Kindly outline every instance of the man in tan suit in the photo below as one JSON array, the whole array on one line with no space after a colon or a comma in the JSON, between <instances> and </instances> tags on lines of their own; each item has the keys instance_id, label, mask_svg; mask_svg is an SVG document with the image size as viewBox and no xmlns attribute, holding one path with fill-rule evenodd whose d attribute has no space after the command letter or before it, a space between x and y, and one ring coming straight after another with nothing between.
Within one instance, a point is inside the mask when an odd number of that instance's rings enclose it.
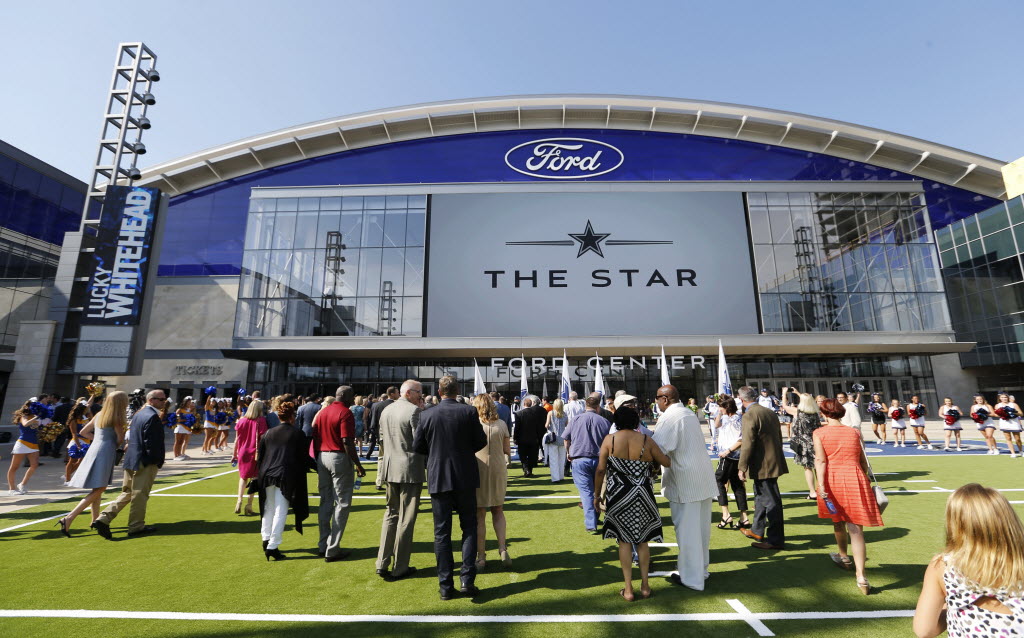
<instances>
[{"instance_id":1,"label":"man in tan suit","mask_svg":"<svg viewBox=\"0 0 1024 638\"><path fill-rule=\"evenodd\" d=\"M383 520L378 557L376 564L376 574L387 580L395 580L411 576L417 569L409 565L414 527L425 475L425 457L413 451L413 439L421 410L419 406L423 386L415 380L407 380L401 386L400 397L385 408L380 415L379 437L382 443L378 469L382 481L386 487L386 508ZM389 570L393 557L395 569Z\"/></svg>"},{"instance_id":2,"label":"man in tan suit","mask_svg":"<svg viewBox=\"0 0 1024 638\"><path fill-rule=\"evenodd\" d=\"M779 476L789 473L782 446L781 425L777 414L757 403L757 392L749 386L743 386L736 392L744 407L744 414L742 418L742 444L738 466L738 478L745 481L748 475L754 480L755 511L752 528L741 530L744 535L753 540L752 547L767 550L784 549L785 536L781 497L777 481Z\"/></svg>"}]
</instances>

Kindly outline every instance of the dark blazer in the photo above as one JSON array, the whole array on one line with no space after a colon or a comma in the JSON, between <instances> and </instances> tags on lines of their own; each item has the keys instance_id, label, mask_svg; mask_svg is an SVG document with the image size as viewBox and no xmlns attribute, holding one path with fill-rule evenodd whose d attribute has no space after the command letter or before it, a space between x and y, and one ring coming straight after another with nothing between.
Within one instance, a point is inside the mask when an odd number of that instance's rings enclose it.
<instances>
[{"instance_id":1,"label":"dark blazer","mask_svg":"<svg viewBox=\"0 0 1024 638\"><path fill-rule=\"evenodd\" d=\"M258 486L261 516L265 515L266 485L276 485L280 487L282 495L288 500L295 517L295 530L302 534L302 523L309 515L307 480L307 470L309 458L309 444L307 438L299 429L292 427L279 427L268 430L260 439L257 453L258 463Z\"/></svg>"},{"instance_id":2,"label":"dark blazer","mask_svg":"<svg viewBox=\"0 0 1024 638\"><path fill-rule=\"evenodd\" d=\"M545 432L545 426L548 412L540 405L522 409L517 414L517 419L514 434L515 442L519 445L540 445Z\"/></svg>"},{"instance_id":3,"label":"dark blazer","mask_svg":"<svg viewBox=\"0 0 1024 638\"><path fill-rule=\"evenodd\" d=\"M748 473L751 478L761 480L776 478L789 472L783 451L780 421L776 413L754 402L747 408L742 418L742 445L737 469Z\"/></svg>"},{"instance_id":4,"label":"dark blazer","mask_svg":"<svg viewBox=\"0 0 1024 638\"><path fill-rule=\"evenodd\" d=\"M164 433L164 426L157 410L148 404L134 414L131 421L128 442L124 456L123 469L135 471L143 466L155 465L159 468L163 466L165 456Z\"/></svg>"},{"instance_id":5,"label":"dark blazer","mask_svg":"<svg viewBox=\"0 0 1024 638\"><path fill-rule=\"evenodd\" d=\"M374 432L379 432L380 424L380 415L386 407L395 402L389 398L382 401L375 402L371 407L369 424L369 429Z\"/></svg>"},{"instance_id":6,"label":"dark blazer","mask_svg":"<svg viewBox=\"0 0 1024 638\"><path fill-rule=\"evenodd\" d=\"M67 402L69 403L61 404L54 408L54 412L53 421L66 425L67 425L67 421L74 404L73 402Z\"/></svg>"},{"instance_id":7,"label":"dark blazer","mask_svg":"<svg viewBox=\"0 0 1024 638\"><path fill-rule=\"evenodd\" d=\"M471 406L459 403L452 399L445 398L434 408L421 412L414 436L413 447L415 451L427 457L426 464L429 494L453 491L476 489L479 485L479 471L475 453L487 446L487 439L479 420L477 410Z\"/></svg>"},{"instance_id":8,"label":"dark blazer","mask_svg":"<svg viewBox=\"0 0 1024 638\"><path fill-rule=\"evenodd\" d=\"M314 418L321 408L321 404L314 402L309 402L296 409L295 427L299 429L308 437L313 437L313 432L312 423Z\"/></svg>"}]
</instances>

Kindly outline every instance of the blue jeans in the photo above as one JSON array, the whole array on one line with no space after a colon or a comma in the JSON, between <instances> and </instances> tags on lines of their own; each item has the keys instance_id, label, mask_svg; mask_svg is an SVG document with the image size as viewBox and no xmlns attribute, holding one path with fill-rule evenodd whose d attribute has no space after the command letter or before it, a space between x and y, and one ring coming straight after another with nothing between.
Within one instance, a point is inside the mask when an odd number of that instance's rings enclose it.
<instances>
[{"instance_id":1,"label":"blue jeans","mask_svg":"<svg viewBox=\"0 0 1024 638\"><path fill-rule=\"evenodd\" d=\"M597 530L598 514L594 507L594 481L598 460L594 458L574 458L572 462L572 478L579 492L584 513L586 530Z\"/></svg>"}]
</instances>

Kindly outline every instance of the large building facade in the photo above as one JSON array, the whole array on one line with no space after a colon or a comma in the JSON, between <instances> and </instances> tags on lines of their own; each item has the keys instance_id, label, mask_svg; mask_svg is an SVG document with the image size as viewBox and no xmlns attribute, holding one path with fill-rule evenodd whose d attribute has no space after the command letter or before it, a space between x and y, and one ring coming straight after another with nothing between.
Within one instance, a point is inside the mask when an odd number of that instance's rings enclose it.
<instances>
[{"instance_id":1,"label":"large building facade","mask_svg":"<svg viewBox=\"0 0 1024 638\"><path fill-rule=\"evenodd\" d=\"M598 361L608 386L648 398L659 383L662 347L673 382L687 395L699 397L715 391L718 341L724 344L734 385L740 382L775 388L786 385L829 394L858 382L889 397L919 394L932 404L941 394L974 392L977 375L962 368L980 340L952 325L948 235L983 211L1006 206L1000 161L883 131L803 115L732 105L618 96L535 96L475 100L406 107L309 124L212 149L147 170L140 183L171 194L159 244L159 264L142 365L135 375L107 378L117 387L163 386L177 399L213 384L222 390L324 391L346 382L365 395L412 376L428 383L450 372L472 384L474 362L481 367L487 387L517 394L524 364L532 392L556 392L564 352L576 390L591 388ZM56 357L51 379L58 384L82 383ZM56 353L74 347L73 328L55 346Z\"/></svg>"}]
</instances>

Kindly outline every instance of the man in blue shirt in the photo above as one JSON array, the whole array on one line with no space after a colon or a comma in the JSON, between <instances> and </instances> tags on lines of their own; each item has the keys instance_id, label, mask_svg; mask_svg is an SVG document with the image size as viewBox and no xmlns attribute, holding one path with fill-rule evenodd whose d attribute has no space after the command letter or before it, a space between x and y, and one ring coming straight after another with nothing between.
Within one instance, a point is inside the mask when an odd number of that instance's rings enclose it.
<instances>
[{"instance_id":1,"label":"man in blue shirt","mask_svg":"<svg viewBox=\"0 0 1024 638\"><path fill-rule=\"evenodd\" d=\"M595 475L602 442L610 431L611 423L599 413L601 406L601 394L593 393L585 400L586 410L569 422L563 434L563 438L568 445L567 456L571 462L573 480L579 492L587 531L596 532L600 517L594 507Z\"/></svg>"},{"instance_id":2,"label":"man in blue shirt","mask_svg":"<svg viewBox=\"0 0 1024 638\"><path fill-rule=\"evenodd\" d=\"M490 395L496 406L498 417L503 421L511 428L511 408L504 402L504 398L500 396L498 392L491 392Z\"/></svg>"}]
</instances>

